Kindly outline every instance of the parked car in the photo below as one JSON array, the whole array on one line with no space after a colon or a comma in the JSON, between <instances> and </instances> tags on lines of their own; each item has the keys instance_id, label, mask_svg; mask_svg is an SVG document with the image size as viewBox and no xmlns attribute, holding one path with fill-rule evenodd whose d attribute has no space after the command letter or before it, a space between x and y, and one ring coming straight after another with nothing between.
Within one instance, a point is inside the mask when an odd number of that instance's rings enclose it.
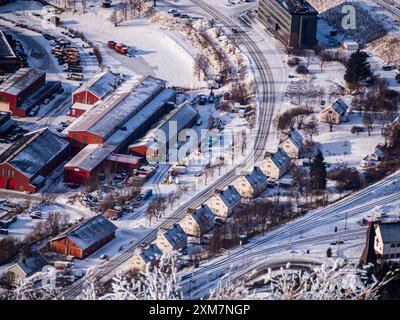
<instances>
[{"instance_id":1,"label":"parked car","mask_svg":"<svg viewBox=\"0 0 400 320\"><path fill-rule=\"evenodd\" d=\"M177 9L172 9L168 10L168 13L171 14L177 13Z\"/></svg>"},{"instance_id":2,"label":"parked car","mask_svg":"<svg viewBox=\"0 0 400 320\"><path fill-rule=\"evenodd\" d=\"M207 103L207 99L206 95L202 94L199 96L199 104L201 105L205 105Z\"/></svg>"}]
</instances>

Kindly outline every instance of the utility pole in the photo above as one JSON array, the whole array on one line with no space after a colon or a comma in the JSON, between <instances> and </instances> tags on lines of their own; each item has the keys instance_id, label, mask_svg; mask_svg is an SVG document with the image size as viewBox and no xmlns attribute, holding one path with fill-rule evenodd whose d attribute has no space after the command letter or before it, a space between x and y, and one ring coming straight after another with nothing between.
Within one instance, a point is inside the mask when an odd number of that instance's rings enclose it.
<instances>
[{"instance_id":1,"label":"utility pole","mask_svg":"<svg viewBox=\"0 0 400 320\"><path fill-rule=\"evenodd\" d=\"M348 214L346 211L345 222L345 226L344 230L347 230L347 224Z\"/></svg>"}]
</instances>

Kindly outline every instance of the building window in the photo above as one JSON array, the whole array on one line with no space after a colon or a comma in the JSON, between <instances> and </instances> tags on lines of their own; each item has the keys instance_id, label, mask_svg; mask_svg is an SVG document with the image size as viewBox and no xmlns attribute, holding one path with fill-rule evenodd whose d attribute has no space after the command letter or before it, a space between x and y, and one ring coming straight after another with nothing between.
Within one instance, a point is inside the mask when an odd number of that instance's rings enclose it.
<instances>
[{"instance_id":1,"label":"building window","mask_svg":"<svg viewBox=\"0 0 400 320\"><path fill-rule=\"evenodd\" d=\"M87 136L83 136L83 143L87 144L88 139Z\"/></svg>"},{"instance_id":2,"label":"building window","mask_svg":"<svg viewBox=\"0 0 400 320\"><path fill-rule=\"evenodd\" d=\"M400 243L399 244L398 242L397 247L400 247Z\"/></svg>"},{"instance_id":3,"label":"building window","mask_svg":"<svg viewBox=\"0 0 400 320\"><path fill-rule=\"evenodd\" d=\"M98 138L96 137L94 137L94 144L97 144L98 142Z\"/></svg>"},{"instance_id":4,"label":"building window","mask_svg":"<svg viewBox=\"0 0 400 320\"><path fill-rule=\"evenodd\" d=\"M394 248L397 246L394 244L395 243L391 244L391 246L389 247Z\"/></svg>"},{"instance_id":5,"label":"building window","mask_svg":"<svg viewBox=\"0 0 400 320\"><path fill-rule=\"evenodd\" d=\"M73 140L77 140L77 135L75 132L72 136Z\"/></svg>"}]
</instances>

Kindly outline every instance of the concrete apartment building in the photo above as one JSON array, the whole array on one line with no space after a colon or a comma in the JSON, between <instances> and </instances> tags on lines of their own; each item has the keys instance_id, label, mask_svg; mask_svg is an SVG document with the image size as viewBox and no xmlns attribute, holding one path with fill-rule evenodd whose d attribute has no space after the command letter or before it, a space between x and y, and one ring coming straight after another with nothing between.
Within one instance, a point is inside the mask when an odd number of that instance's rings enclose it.
<instances>
[{"instance_id":1,"label":"concrete apartment building","mask_svg":"<svg viewBox=\"0 0 400 320\"><path fill-rule=\"evenodd\" d=\"M307 2L303 0L259 0L258 17L261 23L265 26L268 31L272 33L288 48L297 49L311 48L317 44L317 36L318 12Z\"/></svg>"}]
</instances>

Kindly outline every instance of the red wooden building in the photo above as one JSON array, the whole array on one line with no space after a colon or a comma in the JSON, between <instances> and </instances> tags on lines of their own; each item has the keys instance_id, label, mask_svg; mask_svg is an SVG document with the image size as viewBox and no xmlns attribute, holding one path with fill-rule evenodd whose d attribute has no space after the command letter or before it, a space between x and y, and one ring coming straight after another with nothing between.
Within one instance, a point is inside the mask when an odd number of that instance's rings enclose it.
<instances>
[{"instance_id":1,"label":"red wooden building","mask_svg":"<svg viewBox=\"0 0 400 320\"><path fill-rule=\"evenodd\" d=\"M0 111L10 111L14 116L25 117L29 111L20 106L32 95L41 88L45 86L46 80L46 72L36 69L22 68L0 85Z\"/></svg>"},{"instance_id":2,"label":"red wooden building","mask_svg":"<svg viewBox=\"0 0 400 320\"><path fill-rule=\"evenodd\" d=\"M10 147L3 152L0 156L0 188L13 190L24 191L34 193L43 186L46 176L68 157L69 151L69 143L47 128L45 128L25 135L18 140Z\"/></svg>"},{"instance_id":3,"label":"red wooden building","mask_svg":"<svg viewBox=\"0 0 400 320\"><path fill-rule=\"evenodd\" d=\"M50 246L51 250L58 253L75 257L79 259L83 259L105 245L115 237L115 232L117 228L113 223L101 215L99 215L92 218L76 228L50 240Z\"/></svg>"},{"instance_id":4,"label":"red wooden building","mask_svg":"<svg viewBox=\"0 0 400 320\"><path fill-rule=\"evenodd\" d=\"M102 72L95 75L88 81L75 91L72 96L72 100L73 106L72 106L70 115L75 117L79 117L92 107L94 105L103 100L114 91L117 86L119 82L118 76L108 71Z\"/></svg>"}]
</instances>

